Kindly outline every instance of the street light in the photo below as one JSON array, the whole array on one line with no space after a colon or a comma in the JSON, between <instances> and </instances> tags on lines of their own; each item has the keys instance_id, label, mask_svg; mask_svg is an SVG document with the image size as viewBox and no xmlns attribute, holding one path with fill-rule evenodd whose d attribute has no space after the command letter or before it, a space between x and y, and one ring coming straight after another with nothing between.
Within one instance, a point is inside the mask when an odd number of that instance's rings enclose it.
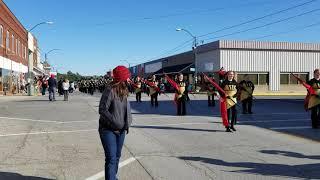
<instances>
[{"instance_id":1,"label":"street light","mask_svg":"<svg viewBox=\"0 0 320 180\"><path fill-rule=\"evenodd\" d=\"M194 84L195 90L198 90L196 89L198 80L196 79L198 79L197 76L198 72L197 63L197 43L198 45L197 41L197 37L195 36L189 31L185 29L181 28L177 28L176 31L183 31L190 35L193 39L193 47L192 47L194 55L195 61L195 69Z\"/></svg>"},{"instance_id":2,"label":"street light","mask_svg":"<svg viewBox=\"0 0 320 180\"><path fill-rule=\"evenodd\" d=\"M45 60L47 63L48 56L49 54L55 51L60 51L62 49L52 49L46 53L45 54Z\"/></svg>"},{"instance_id":3,"label":"street light","mask_svg":"<svg viewBox=\"0 0 320 180\"><path fill-rule=\"evenodd\" d=\"M27 32L32 32L35 28L41 25L46 24L51 25L55 23L51 21L45 21L47 22L42 22L35 25Z\"/></svg>"},{"instance_id":4,"label":"street light","mask_svg":"<svg viewBox=\"0 0 320 180\"><path fill-rule=\"evenodd\" d=\"M27 35L28 51L28 79L29 79L28 81L29 85L28 92L28 96L32 96L34 95L33 78L33 62L32 51L29 49L32 47L29 47L29 33L31 34L32 31L36 28L41 25L47 24L50 25L54 23L51 21L45 21L47 22L42 22L35 25L29 30L27 31ZM33 46L32 44L31 46Z\"/></svg>"}]
</instances>

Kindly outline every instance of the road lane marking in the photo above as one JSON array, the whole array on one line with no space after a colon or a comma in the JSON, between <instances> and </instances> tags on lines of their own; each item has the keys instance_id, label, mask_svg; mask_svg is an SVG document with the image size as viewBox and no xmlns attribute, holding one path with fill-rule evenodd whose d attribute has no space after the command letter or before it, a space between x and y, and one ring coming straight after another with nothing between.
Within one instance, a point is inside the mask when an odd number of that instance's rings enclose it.
<instances>
[{"instance_id":1,"label":"road lane marking","mask_svg":"<svg viewBox=\"0 0 320 180\"><path fill-rule=\"evenodd\" d=\"M98 129L88 129L86 130L80 130L64 131L49 131L45 132L47 131L35 132L25 133L9 134L0 134L0 137L4 137L19 136L33 135L48 134L52 134L67 133L72 133L85 132L89 132L94 131L98 132Z\"/></svg>"},{"instance_id":2,"label":"road lane marking","mask_svg":"<svg viewBox=\"0 0 320 180\"><path fill-rule=\"evenodd\" d=\"M24 121L36 122L45 123L51 123L62 124L77 123L93 122L97 122L95 121L70 121L66 122L50 120L40 120L32 119L20 118L4 117L0 117L0 119L9 120Z\"/></svg>"},{"instance_id":3,"label":"road lane marking","mask_svg":"<svg viewBox=\"0 0 320 180\"><path fill-rule=\"evenodd\" d=\"M105 171L102 171L90 177L86 178L86 180L97 180L102 178L105 177ZM119 164L119 169L137 160L139 158L132 157L124 161Z\"/></svg>"},{"instance_id":4,"label":"road lane marking","mask_svg":"<svg viewBox=\"0 0 320 180\"><path fill-rule=\"evenodd\" d=\"M151 127L155 127L153 126L160 127L172 126L187 125L195 125L210 124L215 122L204 122L202 123L184 123L168 124L157 124L151 125L153 124L149 125L151 124L147 125L141 124L136 124L132 125L133 129L135 126L140 126Z\"/></svg>"},{"instance_id":5,"label":"road lane marking","mask_svg":"<svg viewBox=\"0 0 320 180\"><path fill-rule=\"evenodd\" d=\"M269 129L276 130L283 130L298 129L311 129L311 127L309 126L298 126L294 127L279 127L271 128Z\"/></svg>"},{"instance_id":6,"label":"road lane marking","mask_svg":"<svg viewBox=\"0 0 320 180\"><path fill-rule=\"evenodd\" d=\"M283 112L285 113L261 113L247 114L240 114L240 116L259 116L274 115L304 115L308 114L307 112L299 113L293 113L287 112L289 113Z\"/></svg>"},{"instance_id":7,"label":"road lane marking","mask_svg":"<svg viewBox=\"0 0 320 180\"><path fill-rule=\"evenodd\" d=\"M250 120L248 121L244 120L240 121L242 120L237 121L241 124L242 123L246 123L261 122L293 122L298 121L296 122L301 121L301 122L308 121L310 120L306 119L288 119L286 120Z\"/></svg>"}]
</instances>

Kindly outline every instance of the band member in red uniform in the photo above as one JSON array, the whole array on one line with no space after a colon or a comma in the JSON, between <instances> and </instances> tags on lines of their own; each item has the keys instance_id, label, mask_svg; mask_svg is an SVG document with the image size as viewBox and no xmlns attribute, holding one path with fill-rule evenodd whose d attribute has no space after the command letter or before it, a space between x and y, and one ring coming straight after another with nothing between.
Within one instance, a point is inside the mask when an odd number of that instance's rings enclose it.
<instances>
[{"instance_id":1,"label":"band member in red uniform","mask_svg":"<svg viewBox=\"0 0 320 180\"><path fill-rule=\"evenodd\" d=\"M227 97L226 101L227 105L227 112L228 116L229 126L226 127L226 132L233 132L230 130L236 131L235 127L234 126L237 120L237 111L236 107L237 103L238 87L238 84L235 79L235 72L233 71L228 71L226 77L226 79L222 82L220 86L224 90Z\"/></svg>"},{"instance_id":2,"label":"band member in red uniform","mask_svg":"<svg viewBox=\"0 0 320 180\"><path fill-rule=\"evenodd\" d=\"M254 84L250 80L246 79L247 80L244 80L239 83L240 93L240 100L242 103L242 113L245 114L252 114L253 95L253 92L255 88Z\"/></svg>"},{"instance_id":3,"label":"band member in red uniform","mask_svg":"<svg viewBox=\"0 0 320 180\"><path fill-rule=\"evenodd\" d=\"M138 76L137 75L135 82L134 81L135 85L136 100L136 102L142 102L141 98L142 90L142 82L140 77Z\"/></svg>"},{"instance_id":4,"label":"band member in red uniform","mask_svg":"<svg viewBox=\"0 0 320 180\"><path fill-rule=\"evenodd\" d=\"M177 110L177 115L182 116L186 115L186 104L187 96L186 98L187 85L185 81L184 82L184 77L182 73L181 72L178 76L178 82L177 80L178 90L176 90L176 94Z\"/></svg>"},{"instance_id":5,"label":"band member in red uniform","mask_svg":"<svg viewBox=\"0 0 320 180\"><path fill-rule=\"evenodd\" d=\"M207 81L209 80L205 80L207 90L208 100L208 106L211 107L215 107L215 102L214 97L216 94L216 90L214 86L209 82ZM209 78L213 78L213 75L209 75Z\"/></svg>"},{"instance_id":6,"label":"band member in red uniform","mask_svg":"<svg viewBox=\"0 0 320 180\"><path fill-rule=\"evenodd\" d=\"M319 69L315 69L317 70L314 70L314 78L309 81L308 82L308 83L312 88L314 90L314 94L312 96L311 94L309 95L308 104L308 109L312 110L311 111L312 128L317 129L320 127L320 71Z\"/></svg>"},{"instance_id":7,"label":"band member in red uniform","mask_svg":"<svg viewBox=\"0 0 320 180\"><path fill-rule=\"evenodd\" d=\"M159 87L158 88L159 84L157 80L156 81L156 77L157 76L153 75L150 81L152 83L149 86L149 91L151 98L151 106L153 107L155 107L153 106L158 107L159 104L158 103Z\"/></svg>"}]
</instances>

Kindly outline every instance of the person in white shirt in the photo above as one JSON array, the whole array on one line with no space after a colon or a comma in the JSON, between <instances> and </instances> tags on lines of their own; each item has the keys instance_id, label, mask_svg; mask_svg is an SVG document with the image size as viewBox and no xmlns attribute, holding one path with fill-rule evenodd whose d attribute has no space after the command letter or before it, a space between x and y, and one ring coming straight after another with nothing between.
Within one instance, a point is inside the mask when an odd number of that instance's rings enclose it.
<instances>
[{"instance_id":1,"label":"person in white shirt","mask_svg":"<svg viewBox=\"0 0 320 180\"><path fill-rule=\"evenodd\" d=\"M71 82L70 85L70 91L69 89L70 93L73 93L74 89L75 91L75 86L74 82Z\"/></svg>"},{"instance_id":2,"label":"person in white shirt","mask_svg":"<svg viewBox=\"0 0 320 180\"><path fill-rule=\"evenodd\" d=\"M69 81L70 80L65 79L62 85L63 86L64 94L64 101L68 101L69 91L70 86Z\"/></svg>"}]
</instances>

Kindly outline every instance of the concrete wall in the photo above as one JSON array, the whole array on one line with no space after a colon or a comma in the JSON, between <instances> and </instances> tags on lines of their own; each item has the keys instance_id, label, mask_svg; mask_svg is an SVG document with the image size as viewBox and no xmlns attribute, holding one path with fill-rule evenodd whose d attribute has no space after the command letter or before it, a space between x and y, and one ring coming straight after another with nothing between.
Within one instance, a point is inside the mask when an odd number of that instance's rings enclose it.
<instances>
[{"instance_id":1,"label":"concrete wall","mask_svg":"<svg viewBox=\"0 0 320 180\"><path fill-rule=\"evenodd\" d=\"M197 63L196 65L198 69L198 72L208 72L217 71L219 70L221 66L220 61L220 50L213 50L215 51L210 51L203 53L197 54ZM214 68L212 69L211 70L211 65Z\"/></svg>"},{"instance_id":2,"label":"concrete wall","mask_svg":"<svg viewBox=\"0 0 320 180\"><path fill-rule=\"evenodd\" d=\"M145 65L145 73L153 73L161 69L162 67L162 62L158 62L154 63Z\"/></svg>"},{"instance_id":3,"label":"concrete wall","mask_svg":"<svg viewBox=\"0 0 320 180\"><path fill-rule=\"evenodd\" d=\"M162 59L163 65L163 67L167 67L179 65L184 64L193 63L194 61L194 53L191 51L190 51L176 55L165 58Z\"/></svg>"}]
</instances>

